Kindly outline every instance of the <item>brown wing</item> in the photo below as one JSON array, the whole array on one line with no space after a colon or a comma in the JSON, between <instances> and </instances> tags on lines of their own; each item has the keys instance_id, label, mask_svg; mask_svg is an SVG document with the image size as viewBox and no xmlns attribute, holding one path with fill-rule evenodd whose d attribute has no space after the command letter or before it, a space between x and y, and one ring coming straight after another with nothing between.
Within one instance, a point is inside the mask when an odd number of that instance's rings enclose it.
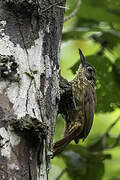
<instances>
[{"instance_id":1,"label":"brown wing","mask_svg":"<svg viewBox=\"0 0 120 180\"><path fill-rule=\"evenodd\" d=\"M90 85L88 86L87 86L85 90L84 105L84 111L85 121L83 133L83 140L87 137L91 129L93 122L94 115L96 104L96 93L92 86Z\"/></svg>"}]
</instances>

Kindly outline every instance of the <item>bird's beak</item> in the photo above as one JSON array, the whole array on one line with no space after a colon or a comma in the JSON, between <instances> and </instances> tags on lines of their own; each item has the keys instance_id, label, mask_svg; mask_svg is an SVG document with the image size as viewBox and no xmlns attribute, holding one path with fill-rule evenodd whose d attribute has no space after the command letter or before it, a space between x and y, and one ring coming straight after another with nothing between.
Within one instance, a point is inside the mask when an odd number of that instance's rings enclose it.
<instances>
[{"instance_id":1,"label":"bird's beak","mask_svg":"<svg viewBox=\"0 0 120 180\"><path fill-rule=\"evenodd\" d=\"M79 53L82 66L84 67L84 65L86 61L84 56L80 48L79 49Z\"/></svg>"}]
</instances>

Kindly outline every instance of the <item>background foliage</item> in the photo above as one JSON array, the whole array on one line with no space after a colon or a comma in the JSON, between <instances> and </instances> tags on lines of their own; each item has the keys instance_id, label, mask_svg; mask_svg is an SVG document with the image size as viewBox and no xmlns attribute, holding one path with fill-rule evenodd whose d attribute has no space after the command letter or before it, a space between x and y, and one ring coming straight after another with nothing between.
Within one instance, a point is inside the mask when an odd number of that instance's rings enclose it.
<instances>
[{"instance_id":1,"label":"background foliage","mask_svg":"<svg viewBox=\"0 0 120 180\"><path fill-rule=\"evenodd\" d=\"M95 66L97 73L97 84L96 88L97 94L97 107L93 126L90 134L83 144L81 141L77 146L72 142L67 147L63 153L51 161L52 167L50 171L50 175L49 179L54 180L102 180L120 180L120 122L118 117L120 116L120 0L82 0L79 9L77 13L73 18L68 21L64 23L63 35L61 51L61 59L60 63L62 76L69 80L73 79L80 63L78 49L80 47L84 53L88 62L89 62ZM55 141L59 139L63 136L64 128L64 121L59 114L57 121L55 136ZM75 1L68 0L66 6L70 8L66 10L66 16L73 12L77 5L78 0L73 0Z\"/></svg>"}]
</instances>

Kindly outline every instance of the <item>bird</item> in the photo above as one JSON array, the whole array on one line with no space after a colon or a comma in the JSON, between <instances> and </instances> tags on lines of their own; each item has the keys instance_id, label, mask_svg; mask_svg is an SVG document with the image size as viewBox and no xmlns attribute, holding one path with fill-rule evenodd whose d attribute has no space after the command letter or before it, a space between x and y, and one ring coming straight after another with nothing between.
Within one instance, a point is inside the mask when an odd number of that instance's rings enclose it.
<instances>
[{"instance_id":1,"label":"bird","mask_svg":"<svg viewBox=\"0 0 120 180\"><path fill-rule=\"evenodd\" d=\"M60 87L62 88L61 99L59 106L59 113L61 113L65 121L65 128L64 137L53 144L53 157L54 157L63 151L66 146L73 140L74 140L76 144L78 144L80 139L84 141L87 137L91 129L93 122L96 105L97 100L96 95L95 87L96 83L96 72L95 67L87 62L80 48L79 49L79 53L81 62L76 74L75 78L70 82L69 83L66 79L62 78L61 79Z\"/></svg>"}]
</instances>

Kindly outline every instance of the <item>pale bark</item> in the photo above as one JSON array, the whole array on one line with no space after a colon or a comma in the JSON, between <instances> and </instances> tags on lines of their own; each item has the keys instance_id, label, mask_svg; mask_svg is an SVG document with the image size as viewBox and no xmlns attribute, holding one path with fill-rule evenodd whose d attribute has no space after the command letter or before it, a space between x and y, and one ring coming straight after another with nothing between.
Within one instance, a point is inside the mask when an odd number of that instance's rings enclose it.
<instances>
[{"instance_id":1,"label":"pale bark","mask_svg":"<svg viewBox=\"0 0 120 180\"><path fill-rule=\"evenodd\" d=\"M59 75L59 52L61 39L64 8L60 8L60 6L54 5L54 0L35 1L23 0L1 0L0 3L0 77L0 151L0 180L4 179L7 180L40 180L46 180L48 175L48 171L49 155L52 148L52 144L55 124L57 114L59 95L59 83L58 79ZM62 1L61 6L65 6L65 1Z\"/></svg>"}]
</instances>

